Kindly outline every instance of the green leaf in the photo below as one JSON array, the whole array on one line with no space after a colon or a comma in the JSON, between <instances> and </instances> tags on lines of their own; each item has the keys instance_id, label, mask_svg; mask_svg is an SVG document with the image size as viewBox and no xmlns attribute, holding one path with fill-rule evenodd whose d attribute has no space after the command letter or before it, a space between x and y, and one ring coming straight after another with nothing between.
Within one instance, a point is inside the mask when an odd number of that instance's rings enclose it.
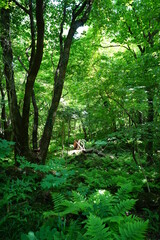
<instances>
[{"instance_id":1,"label":"green leaf","mask_svg":"<svg viewBox=\"0 0 160 240\"><path fill-rule=\"evenodd\" d=\"M86 231L85 236L89 237L89 239L98 240L102 240L111 239L110 237L109 239L110 235L109 228L106 228L104 223L102 219L92 214L89 215L91 216L89 216L85 227L87 228L87 233Z\"/></svg>"},{"instance_id":2,"label":"green leaf","mask_svg":"<svg viewBox=\"0 0 160 240\"><path fill-rule=\"evenodd\" d=\"M141 240L145 239L145 235L148 225L148 221L144 222L141 221L137 222L132 222L134 223L130 222L125 224L121 227L119 227L120 235L122 240L129 240L127 239L136 240Z\"/></svg>"}]
</instances>

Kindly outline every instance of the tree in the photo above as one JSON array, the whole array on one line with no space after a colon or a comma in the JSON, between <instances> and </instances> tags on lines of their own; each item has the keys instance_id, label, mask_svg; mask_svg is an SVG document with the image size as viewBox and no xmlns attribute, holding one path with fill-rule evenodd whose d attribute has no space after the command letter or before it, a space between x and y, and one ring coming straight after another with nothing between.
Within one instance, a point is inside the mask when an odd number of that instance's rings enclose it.
<instances>
[{"instance_id":1,"label":"tree","mask_svg":"<svg viewBox=\"0 0 160 240\"><path fill-rule=\"evenodd\" d=\"M118 0L108 4L106 11L104 11L104 17L107 28L104 28L109 35L112 40L108 46L103 45L102 47L122 47L125 49L127 49L130 54L130 59L127 64L131 66L130 69L132 68L132 76L130 75L132 82L132 87L143 87L147 100L148 106L148 111L146 119L146 124L147 128L146 135L146 152L148 164L149 163L153 162L153 152L154 134L153 130L154 116L154 103L155 93L159 87L158 76L159 78L158 65L159 59L158 55L159 49L158 37L160 20L158 11L160 6L158 1L151 2L145 1L132 1L130 2ZM101 10L104 8L103 1L100 1L98 5ZM123 72L123 79L125 76ZM131 84L131 81L127 83Z\"/></svg>"},{"instance_id":2,"label":"tree","mask_svg":"<svg viewBox=\"0 0 160 240\"><path fill-rule=\"evenodd\" d=\"M12 40L10 34L10 18L16 9L9 9L1 8L1 25L2 31L1 40L1 44L3 52L4 72L6 80L6 86L10 113L14 138L15 143L16 141L16 153L26 156L28 158L33 159L37 158L44 164L47 154L48 148L52 134L52 131L55 120L57 110L62 93L65 76L69 58L72 41L77 28L85 24L89 16L93 4L93 0L79 1L77 5L74 1L59 1L53 5L49 2L48 3L49 7L54 9L54 14L57 9L61 15L61 20L57 19L60 23L58 36L60 49L59 54L59 58L54 77L54 86L53 95L46 122L40 142L40 152L35 155L33 151L31 151L29 143L29 123L30 113L31 95L32 97L35 115L35 129L34 134L37 135L37 110L33 88L34 88L35 81L41 65L44 47L44 5L43 0L37 0L35 4L36 12L36 26L34 26L34 3L30 0L28 5L23 5L23 1L19 2L14 0L15 5L23 12L24 16L29 17L31 45L28 68L26 69L27 77L25 88L22 111L20 112L17 100L17 96L15 84L13 64L14 61L12 47ZM63 36L65 25L69 28L66 38Z\"/></svg>"},{"instance_id":3,"label":"tree","mask_svg":"<svg viewBox=\"0 0 160 240\"><path fill-rule=\"evenodd\" d=\"M131 131L130 138L142 142L141 146L145 152L148 164L153 163L153 154L158 145L157 139L159 118L158 107L159 101L157 102L159 90L159 22L159 2L135 1L129 3L125 1L121 1L107 2L102 0L95 3L97 4L92 13L94 17L92 22L93 29L88 30L92 33L96 31L94 39L89 37L89 31L87 34L87 38L81 39L81 41L74 45L73 56L78 62L77 66L74 61L69 68L70 74L68 78L68 88L71 88L72 97L81 108L83 113L84 109L87 113L84 120L89 119L92 138L97 137L101 138L107 136L107 134L117 130L122 130L127 136L127 131ZM73 71L72 65L77 69L81 65L81 70ZM74 80L75 86L70 87ZM89 126L86 120L85 127ZM85 48L85 57L83 54Z\"/></svg>"}]
</instances>

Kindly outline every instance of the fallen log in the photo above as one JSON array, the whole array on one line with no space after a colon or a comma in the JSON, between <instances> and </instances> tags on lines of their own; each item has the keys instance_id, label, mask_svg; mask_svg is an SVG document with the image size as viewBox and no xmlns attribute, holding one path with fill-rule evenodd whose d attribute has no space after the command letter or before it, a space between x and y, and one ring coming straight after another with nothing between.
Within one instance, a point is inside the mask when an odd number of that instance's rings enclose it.
<instances>
[{"instance_id":1,"label":"fallen log","mask_svg":"<svg viewBox=\"0 0 160 240\"><path fill-rule=\"evenodd\" d=\"M77 150L72 150L68 152L68 155L75 155L73 154L77 155L84 154L94 153L101 157L105 157L106 155L100 151L99 151L96 149L90 148L92 149L81 149L79 150L75 149Z\"/></svg>"},{"instance_id":2,"label":"fallen log","mask_svg":"<svg viewBox=\"0 0 160 240\"><path fill-rule=\"evenodd\" d=\"M105 157L105 154L101 152L96 149L90 148L92 149L83 149L82 152L86 154L89 153L94 153L101 157Z\"/></svg>"}]
</instances>

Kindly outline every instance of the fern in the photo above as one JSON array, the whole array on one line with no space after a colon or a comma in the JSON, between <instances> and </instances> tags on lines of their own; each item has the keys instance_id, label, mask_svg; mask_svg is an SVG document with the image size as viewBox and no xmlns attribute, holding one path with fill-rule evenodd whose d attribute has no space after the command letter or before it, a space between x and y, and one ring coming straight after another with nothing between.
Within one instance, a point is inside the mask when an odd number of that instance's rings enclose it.
<instances>
[{"instance_id":1,"label":"fern","mask_svg":"<svg viewBox=\"0 0 160 240\"><path fill-rule=\"evenodd\" d=\"M53 193L52 195L52 199L54 203L54 210L55 212L59 212L63 210L65 208L61 206L63 205L62 204L65 199L65 198L62 194L58 193Z\"/></svg>"},{"instance_id":2,"label":"fern","mask_svg":"<svg viewBox=\"0 0 160 240\"><path fill-rule=\"evenodd\" d=\"M120 202L121 203L115 205L111 212L112 212L112 216L123 215L125 215L126 211L128 211L132 209L135 204L136 200L132 199L126 199L128 200L124 200Z\"/></svg>"},{"instance_id":3,"label":"fern","mask_svg":"<svg viewBox=\"0 0 160 240\"><path fill-rule=\"evenodd\" d=\"M98 240L104 240L109 239L111 240L110 235L109 229L107 228L105 228L105 224L104 224L102 219L94 215L90 214L90 217L89 215L86 225L87 229L87 233L86 231L85 236L89 237L89 239Z\"/></svg>"},{"instance_id":4,"label":"fern","mask_svg":"<svg viewBox=\"0 0 160 240\"><path fill-rule=\"evenodd\" d=\"M110 193L109 191L104 190L100 190L90 196L89 201L90 202L92 203L94 211L94 215L95 214L102 218L110 215L110 214L112 207L114 198L113 197Z\"/></svg>"},{"instance_id":5,"label":"fern","mask_svg":"<svg viewBox=\"0 0 160 240\"><path fill-rule=\"evenodd\" d=\"M41 185L41 187L44 189L49 189L55 187L59 187L65 184L67 180L66 176L60 176L62 177L51 175L53 174L49 174L42 180Z\"/></svg>"},{"instance_id":6,"label":"fern","mask_svg":"<svg viewBox=\"0 0 160 240\"><path fill-rule=\"evenodd\" d=\"M145 235L148 225L148 221L142 222L143 221L139 221L137 222L130 222L125 224L121 227L119 227L119 229L120 235L122 240L129 240L127 239L134 240L142 240L145 238L144 234Z\"/></svg>"},{"instance_id":7,"label":"fern","mask_svg":"<svg viewBox=\"0 0 160 240\"><path fill-rule=\"evenodd\" d=\"M92 204L88 203L85 199L81 194L74 191L72 193L73 197L73 201L66 200L62 194L56 193L52 194L52 196L54 204L54 211L47 212L43 215L46 217L54 215L57 216L61 216L61 217L66 215L70 213L73 214L77 214L81 211L82 212L92 208Z\"/></svg>"},{"instance_id":8,"label":"fern","mask_svg":"<svg viewBox=\"0 0 160 240\"><path fill-rule=\"evenodd\" d=\"M85 228L86 226L86 232L84 235L83 230L79 236L75 231L75 222L72 222L68 229L69 231L65 232L65 236L69 238L82 239L87 237L87 239L99 240L108 239L120 239L122 240L129 239L130 233L134 236L133 240L141 240L144 235L146 228L147 224L141 223L137 217L137 219L131 216L126 217L126 211L130 211L133 207L136 201L132 199L122 200L124 201L119 200L119 196L123 193L127 193L127 189L129 192L131 188L128 189L126 184L123 189L122 187L114 197L109 191L103 190L99 190L95 193L91 195L88 199L79 193L73 190L71 200L66 200L62 194L56 193L52 194L54 205L54 210L44 214L48 217L52 215L62 217L66 216L69 214L74 214L79 216L79 213L82 213L87 218ZM137 232L133 235L132 232L137 228ZM105 227L105 223L107 224L108 228ZM77 224L78 224L78 219L76 220ZM142 225L142 231L141 227Z\"/></svg>"},{"instance_id":9,"label":"fern","mask_svg":"<svg viewBox=\"0 0 160 240\"><path fill-rule=\"evenodd\" d=\"M121 201L127 199L125 198L129 198L130 194L128 193L132 192L133 187L131 183L126 183L128 184L123 184L120 189L119 188L116 194L115 194L118 199L121 200Z\"/></svg>"},{"instance_id":10,"label":"fern","mask_svg":"<svg viewBox=\"0 0 160 240\"><path fill-rule=\"evenodd\" d=\"M74 221L72 220L68 228L67 234L67 238L65 238L69 240L76 239L81 239L81 240L85 238L82 236L82 231L80 223L78 221Z\"/></svg>"},{"instance_id":11,"label":"fern","mask_svg":"<svg viewBox=\"0 0 160 240\"><path fill-rule=\"evenodd\" d=\"M92 206L93 205L89 203L80 193L73 191L72 194L73 197L73 201L66 200L61 203L62 205L62 206L66 207L66 210L62 213L66 214L70 213L74 214L78 214L78 212L82 212L88 210L86 209L90 209L91 211Z\"/></svg>"},{"instance_id":12,"label":"fern","mask_svg":"<svg viewBox=\"0 0 160 240\"><path fill-rule=\"evenodd\" d=\"M73 191L72 190L73 200L75 202L82 202L86 201L86 200L83 195L82 196L79 192Z\"/></svg>"},{"instance_id":13,"label":"fern","mask_svg":"<svg viewBox=\"0 0 160 240\"><path fill-rule=\"evenodd\" d=\"M108 173L107 172L94 168L96 169L94 169L90 171L86 171L82 174L80 175L85 178L85 183L87 183L90 187L92 186L96 188L105 188L106 186L107 181L108 177Z\"/></svg>"},{"instance_id":14,"label":"fern","mask_svg":"<svg viewBox=\"0 0 160 240\"><path fill-rule=\"evenodd\" d=\"M10 141L10 142L0 138L0 160L5 160L6 157L10 155L12 151L12 147L15 143Z\"/></svg>"},{"instance_id":15,"label":"fern","mask_svg":"<svg viewBox=\"0 0 160 240\"><path fill-rule=\"evenodd\" d=\"M36 239L40 240L44 240L48 239L46 240L51 240L55 238L53 238L57 231L56 229L51 229L51 227L49 226L42 226L38 232L35 233L37 234L35 234L37 238Z\"/></svg>"}]
</instances>

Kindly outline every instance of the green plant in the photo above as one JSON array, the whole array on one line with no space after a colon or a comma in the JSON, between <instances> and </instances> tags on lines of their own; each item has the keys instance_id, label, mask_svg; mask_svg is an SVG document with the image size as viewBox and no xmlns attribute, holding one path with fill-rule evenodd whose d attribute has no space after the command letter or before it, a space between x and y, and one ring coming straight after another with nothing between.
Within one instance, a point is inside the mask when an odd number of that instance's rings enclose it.
<instances>
[{"instance_id":1,"label":"green plant","mask_svg":"<svg viewBox=\"0 0 160 240\"><path fill-rule=\"evenodd\" d=\"M98 217L91 214L90 214L87 220L86 225L87 226L85 226L87 230L85 234L85 235L88 239L101 240L110 239L108 240L114 239L110 237L111 233L110 234L109 228L106 228L104 223L102 219Z\"/></svg>"},{"instance_id":2,"label":"green plant","mask_svg":"<svg viewBox=\"0 0 160 240\"><path fill-rule=\"evenodd\" d=\"M5 140L0 138L0 161L2 161L3 163L4 160L11 161L11 158L6 158L9 156L10 156L13 151L13 149L12 149L15 143L14 142Z\"/></svg>"},{"instance_id":3,"label":"green plant","mask_svg":"<svg viewBox=\"0 0 160 240\"><path fill-rule=\"evenodd\" d=\"M100 190L86 197L75 191L72 192L72 196L70 200L66 200L64 196L58 193L54 193L52 196L54 204L54 211L49 211L44 213L44 216L46 219L55 217L63 219L66 219L65 228L57 228L58 231L64 234L62 238L65 236L69 238L69 234L74 234L74 230L69 231L73 225L74 221L70 221L70 216L75 215L75 222L82 227L82 223L85 224L85 228L83 230L83 235L81 239L93 239L97 240L102 239L127 239L128 235L131 239L136 240L134 239L140 240L144 239L148 223L147 221L145 222L131 215L127 217L127 212L131 211L136 201L134 199L130 199L120 200L119 196L122 194L123 190L119 191L116 195L112 195L109 191L104 190ZM51 228L50 233L55 228L55 224Z\"/></svg>"}]
</instances>

